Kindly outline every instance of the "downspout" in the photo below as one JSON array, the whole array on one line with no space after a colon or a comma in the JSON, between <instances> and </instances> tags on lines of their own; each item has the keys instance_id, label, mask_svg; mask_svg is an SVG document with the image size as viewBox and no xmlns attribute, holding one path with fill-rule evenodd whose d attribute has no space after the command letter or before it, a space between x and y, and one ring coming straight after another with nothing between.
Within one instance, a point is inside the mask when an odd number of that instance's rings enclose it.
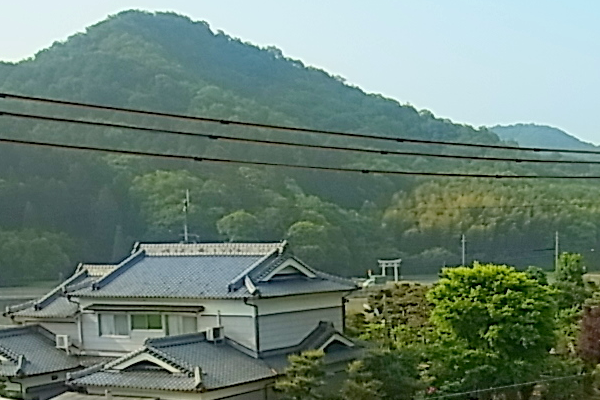
<instances>
[{"instance_id":1,"label":"downspout","mask_svg":"<svg viewBox=\"0 0 600 400\"><path fill-rule=\"evenodd\" d=\"M342 333L345 333L346 329L346 303L350 301L346 298L346 297L354 292L352 291L351 291L346 293L342 296Z\"/></svg>"},{"instance_id":2,"label":"downspout","mask_svg":"<svg viewBox=\"0 0 600 400\"><path fill-rule=\"evenodd\" d=\"M259 356L260 352L260 331L259 326L258 311L258 307L256 304L252 304L248 303L249 298L244 297L246 298L243 299L245 305L247 305L253 307L253 313L254 325L255 337L256 349L257 357Z\"/></svg>"},{"instance_id":3,"label":"downspout","mask_svg":"<svg viewBox=\"0 0 600 400\"><path fill-rule=\"evenodd\" d=\"M65 295L67 296L65 296L68 301L73 303L77 305L78 310L77 311L77 326L78 330L79 350L80 352L84 351L84 341L83 334L82 319L82 315L80 303L72 299L71 296Z\"/></svg>"}]
</instances>

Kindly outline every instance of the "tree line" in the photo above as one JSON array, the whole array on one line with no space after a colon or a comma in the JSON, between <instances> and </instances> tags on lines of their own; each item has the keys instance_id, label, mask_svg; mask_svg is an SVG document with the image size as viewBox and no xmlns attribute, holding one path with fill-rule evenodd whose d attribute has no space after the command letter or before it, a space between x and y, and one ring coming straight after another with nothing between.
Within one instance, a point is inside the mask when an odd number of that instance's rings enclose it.
<instances>
[{"instance_id":1,"label":"tree line","mask_svg":"<svg viewBox=\"0 0 600 400\"><path fill-rule=\"evenodd\" d=\"M188 189L193 199L188 218L192 232L203 241L288 240L296 253L316 268L348 276L365 274L379 258L402 257L405 270L411 273L437 273L442 266L460 263L459 235L468 235L470 258L494 262L506 262L523 267L533 262L524 256L540 256L534 263L550 267L552 254L535 251L551 246L550 232L561 230L566 249L581 252L594 264L598 214L596 186L575 182L552 184L543 180L535 184L430 179L214 165L44 149L0 144L0 233L11 237L14 243L0 242L0 286L18 284L70 274L77 262L115 262L125 256L135 241L181 241L183 196ZM0 63L0 91L125 107L253 122L400 137L491 144L502 143L490 130L458 124L347 84L342 79L284 56L279 49L258 47L213 30L208 25L173 14L130 11L118 14L19 63ZM0 117L1 137L226 158L360 168L499 173L594 173L594 166L559 167L378 155L253 145L118 129ZM95 111L3 99L0 106L7 111L140 125L157 128L331 145L410 150L449 154L448 148L410 144L382 145L367 140L226 126L106 111ZM35 268L26 256L9 258L16 248L27 248L31 257L42 260L47 252L55 254ZM462 149L461 154L511 156L507 151ZM515 207L548 202L554 206ZM508 259L515 249L523 258ZM32 236L47 245L32 245Z\"/></svg>"},{"instance_id":2,"label":"tree line","mask_svg":"<svg viewBox=\"0 0 600 400\"><path fill-rule=\"evenodd\" d=\"M348 333L366 342L367 356L348 365L345 382L336 386L324 375L323 352L313 351L289 357L290 365L275 387L289 400L318 399L338 399L361 400L373 399L398 400L449 398L476 400L542 400L593 399L600 393L598 366L600 359L600 316L599 289L596 283L584 281L585 267L579 254L563 252L550 282L546 273L534 266L522 272L504 265L474 263L470 266L444 269L438 283L432 286L406 283L394 284L372 292L362 313L351 314Z\"/></svg>"}]
</instances>

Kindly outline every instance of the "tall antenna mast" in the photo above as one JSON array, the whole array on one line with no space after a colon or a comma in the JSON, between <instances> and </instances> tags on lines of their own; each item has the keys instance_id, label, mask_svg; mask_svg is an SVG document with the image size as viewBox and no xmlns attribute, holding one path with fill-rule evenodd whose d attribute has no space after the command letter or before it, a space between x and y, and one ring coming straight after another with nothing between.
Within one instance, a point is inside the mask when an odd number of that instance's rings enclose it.
<instances>
[{"instance_id":1,"label":"tall antenna mast","mask_svg":"<svg viewBox=\"0 0 600 400\"><path fill-rule=\"evenodd\" d=\"M189 189L186 189L186 196L184 202L183 210L184 214L184 243L188 243L189 239L188 230L188 211L190 203L189 193Z\"/></svg>"}]
</instances>

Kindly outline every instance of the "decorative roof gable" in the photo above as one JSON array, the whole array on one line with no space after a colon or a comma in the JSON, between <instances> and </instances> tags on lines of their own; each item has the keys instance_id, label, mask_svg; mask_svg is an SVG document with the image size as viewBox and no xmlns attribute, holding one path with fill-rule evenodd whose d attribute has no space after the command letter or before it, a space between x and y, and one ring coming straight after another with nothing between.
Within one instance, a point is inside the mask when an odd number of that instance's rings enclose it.
<instances>
[{"instance_id":1,"label":"decorative roof gable","mask_svg":"<svg viewBox=\"0 0 600 400\"><path fill-rule=\"evenodd\" d=\"M72 383L77 386L121 387L146 390L199 391L212 390L264 379L273 378L277 375L266 363L236 350L225 343L215 344L207 341L203 333L191 334L147 340L143 348L105 365L100 369L92 369L72 375ZM157 369L134 368L137 365L157 365Z\"/></svg>"},{"instance_id":2,"label":"decorative roof gable","mask_svg":"<svg viewBox=\"0 0 600 400\"><path fill-rule=\"evenodd\" d=\"M262 282L267 282L271 281L274 277L284 277L292 275L300 274L308 278L316 278L316 274L312 269L300 262L294 258L287 258L280 264L274 268L265 276L259 280Z\"/></svg>"}]
</instances>

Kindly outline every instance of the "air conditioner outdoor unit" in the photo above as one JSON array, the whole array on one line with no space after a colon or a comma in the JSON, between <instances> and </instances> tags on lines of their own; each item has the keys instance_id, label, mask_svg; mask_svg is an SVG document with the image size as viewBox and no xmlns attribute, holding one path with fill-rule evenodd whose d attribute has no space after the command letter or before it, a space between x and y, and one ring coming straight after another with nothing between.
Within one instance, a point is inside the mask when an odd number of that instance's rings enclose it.
<instances>
[{"instance_id":1,"label":"air conditioner outdoor unit","mask_svg":"<svg viewBox=\"0 0 600 400\"><path fill-rule=\"evenodd\" d=\"M61 349L68 351L70 346L70 340L69 335L56 335L55 339L56 341L56 348Z\"/></svg>"},{"instance_id":2,"label":"air conditioner outdoor unit","mask_svg":"<svg viewBox=\"0 0 600 400\"><path fill-rule=\"evenodd\" d=\"M222 341L224 338L224 329L221 325L217 327L213 327L209 328L206 332L206 337L208 341L215 342Z\"/></svg>"}]
</instances>

